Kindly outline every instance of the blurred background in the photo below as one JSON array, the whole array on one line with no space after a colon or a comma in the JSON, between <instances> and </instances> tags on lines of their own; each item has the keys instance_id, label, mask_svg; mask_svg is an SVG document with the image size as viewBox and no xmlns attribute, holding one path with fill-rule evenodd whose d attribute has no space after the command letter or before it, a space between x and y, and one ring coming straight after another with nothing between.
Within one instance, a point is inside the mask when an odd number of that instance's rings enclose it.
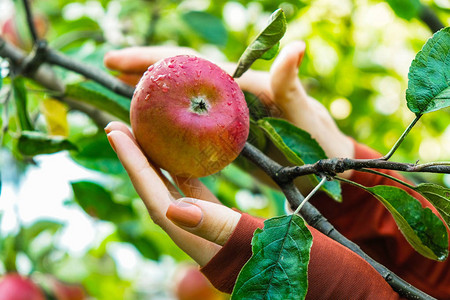
<instances>
[{"instance_id":1,"label":"blurred background","mask_svg":"<svg viewBox=\"0 0 450 300\"><path fill-rule=\"evenodd\" d=\"M288 22L287 32L281 42L281 46L295 40L305 40L307 51L299 75L309 93L325 105L345 133L383 153L387 152L415 116L406 107L405 93L408 69L412 59L432 33L430 23L440 21L445 27L450 25L450 2L446 0L327 0L305 1L298 0L274 1L150 0L74 1L49 0L31 2L39 34L47 40L50 46L73 58L103 69L103 56L108 50L139 45L175 45L191 47L213 60L237 61L246 47L265 25L271 13L279 7L284 9ZM189 286L205 286L203 279L191 273L192 261L178 249L162 230L152 223L100 128L92 118L53 99L51 92L31 81L24 81L21 89L26 95L29 115L35 127L40 131L53 135L63 136L78 147L78 151L63 151L53 154L26 156L17 149L19 129L15 107L10 98L12 82L8 78L8 62L2 58L0 65L3 82L0 92L1 132L0 166L1 170L0 213L0 273L16 270L25 275L31 274L34 280L49 290L48 277L54 277L64 282L81 284L91 299L175 299L181 295L189 295ZM201 180L227 205L265 218L284 213L284 197L280 192L257 182L234 164L222 171ZM450 109L443 109L423 116L392 159L401 162L425 162L450 160ZM32 44L28 30L22 1L0 0L0 23L4 39L29 52ZM450 187L450 175L422 174L410 178L416 182L429 181ZM83 77L56 67L55 71L67 83L79 82ZM202 296L182 299L223 299L223 295L208 291ZM258 60L251 68L268 71L272 61Z\"/></svg>"}]
</instances>

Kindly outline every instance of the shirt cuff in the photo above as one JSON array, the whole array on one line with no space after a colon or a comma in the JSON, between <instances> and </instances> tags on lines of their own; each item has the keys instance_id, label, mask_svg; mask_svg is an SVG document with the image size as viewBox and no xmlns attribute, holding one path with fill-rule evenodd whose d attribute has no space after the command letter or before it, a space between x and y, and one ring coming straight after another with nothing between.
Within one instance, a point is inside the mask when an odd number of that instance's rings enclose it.
<instances>
[{"instance_id":1,"label":"shirt cuff","mask_svg":"<svg viewBox=\"0 0 450 300\"><path fill-rule=\"evenodd\" d=\"M236 280L243 265L250 259L252 252L251 240L256 229L264 227L264 220L253 217L245 213L242 213L241 217L233 233L216 255L204 266L200 270L218 290L227 293L231 293L235 284Z\"/></svg>"}]
</instances>

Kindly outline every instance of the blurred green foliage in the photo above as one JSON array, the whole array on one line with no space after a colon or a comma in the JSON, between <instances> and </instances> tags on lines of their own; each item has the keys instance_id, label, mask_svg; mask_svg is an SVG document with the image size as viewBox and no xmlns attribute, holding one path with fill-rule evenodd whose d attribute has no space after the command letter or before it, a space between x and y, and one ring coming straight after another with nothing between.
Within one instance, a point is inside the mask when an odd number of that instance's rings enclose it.
<instances>
[{"instance_id":1,"label":"blurred green foliage","mask_svg":"<svg viewBox=\"0 0 450 300\"><path fill-rule=\"evenodd\" d=\"M383 153L387 152L415 116L406 107L405 95L408 69L413 58L432 33L419 17L423 6L428 6L447 27L450 21L450 6L441 0L363 0L271 1L151 0L49 1L33 1L33 11L46 19L48 26L46 38L51 46L74 58L103 69L103 56L108 50L130 46L155 45L175 45L191 47L214 60L237 61L247 46L264 26L270 14L280 7L284 10L288 24L286 34L281 41L281 47L294 40L304 40L308 47L299 75L307 91L327 107L345 133ZM152 223L103 133L93 120L80 117L80 112L68 111L69 135L65 138L78 147L78 151L70 151L70 157L77 163L100 174L105 179L100 182L72 182L74 198L67 201L67 205L79 205L99 224L109 223L114 229L102 242L82 255L71 256L54 244L65 225L43 220L1 237L3 269L10 270L16 267L18 253L24 254L32 264L32 272L52 273L65 280L82 282L89 294L99 299L147 299L153 295L120 272L111 254L112 244L130 244L148 261L160 262L166 255L179 262L188 259L157 225ZM1 63L0 98L0 115L2 152L12 153L14 168L5 169L2 162L2 172L19 181L34 160L20 153L17 142L21 129L35 128L43 132L49 131L42 115L41 99L56 96L30 80L4 78L7 68ZM258 182L232 164L221 173L201 179L224 204L264 217L283 214L284 198L280 192ZM450 111L446 109L423 116L394 156L394 160L404 162L450 160ZM104 110L125 119L126 100L89 82L82 82L82 76L55 67L55 71L70 86L71 96L86 100L106 101L115 97L117 101L104 104ZM22 32L25 26L21 1L17 0L5 5L21 24ZM429 181L444 185L444 176L427 174L413 177L417 181ZM253 69L269 70L273 61L257 60ZM82 196L95 194L97 201ZM1 18L8 18L4 9ZM450 185L448 176L445 182Z\"/></svg>"}]
</instances>

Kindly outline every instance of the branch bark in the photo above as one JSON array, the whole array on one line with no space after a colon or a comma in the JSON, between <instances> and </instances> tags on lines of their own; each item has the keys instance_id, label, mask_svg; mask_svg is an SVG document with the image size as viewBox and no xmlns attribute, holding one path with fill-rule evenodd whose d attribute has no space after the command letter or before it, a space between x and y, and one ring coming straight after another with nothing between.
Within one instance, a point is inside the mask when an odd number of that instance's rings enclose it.
<instances>
[{"instance_id":1,"label":"branch bark","mask_svg":"<svg viewBox=\"0 0 450 300\"><path fill-rule=\"evenodd\" d=\"M369 168L386 169L407 172L420 172L439 173L450 174L450 162L438 162L422 164L403 163L387 161L383 159L356 159L342 158L338 159L332 158L334 159L327 159L321 160L313 164L306 164L302 166L286 167L279 170L277 174L278 180L289 181L294 179L299 176L314 174L318 175L323 174L332 176L350 169L357 170L364 168Z\"/></svg>"},{"instance_id":2,"label":"branch bark","mask_svg":"<svg viewBox=\"0 0 450 300\"><path fill-rule=\"evenodd\" d=\"M436 32L445 27L444 25L431 8L425 5L422 5L422 8L419 14L419 17L423 23L424 22L427 25L432 32Z\"/></svg>"}]
</instances>

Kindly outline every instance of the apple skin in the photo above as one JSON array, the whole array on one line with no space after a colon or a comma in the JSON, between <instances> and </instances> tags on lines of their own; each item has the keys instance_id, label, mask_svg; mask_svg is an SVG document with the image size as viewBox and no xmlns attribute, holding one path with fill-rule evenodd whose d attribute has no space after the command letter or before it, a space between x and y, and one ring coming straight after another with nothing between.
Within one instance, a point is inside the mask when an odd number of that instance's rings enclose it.
<instances>
[{"instance_id":1,"label":"apple skin","mask_svg":"<svg viewBox=\"0 0 450 300\"><path fill-rule=\"evenodd\" d=\"M0 300L44 300L46 299L42 290L30 279L26 277L21 276L16 273L10 273L0 278Z\"/></svg>"},{"instance_id":2,"label":"apple skin","mask_svg":"<svg viewBox=\"0 0 450 300\"><path fill-rule=\"evenodd\" d=\"M82 286L79 284L73 284L65 283L60 281L55 278L52 278L52 287L53 293L56 299L59 300L82 300L86 299L86 295L84 290Z\"/></svg>"},{"instance_id":3,"label":"apple skin","mask_svg":"<svg viewBox=\"0 0 450 300\"><path fill-rule=\"evenodd\" d=\"M149 67L137 85L131 104L130 117L131 124L136 140L146 155L153 163L175 175L183 177L203 177L218 172L235 159L243 148L247 139L249 131L249 111L243 94L239 87L230 75L216 65L204 59L187 55L182 55L164 59Z\"/></svg>"},{"instance_id":4,"label":"apple skin","mask_svg":"<svg viewBox=\"0 0 450 300\"><path fill-rule=\"evenodd\" d=\"M3 21L0 27L0 34L3 38L19 48L29 51L32 49L33 44L29 35L24 36L24 33L18 30L18 26L27 26L27 24L18 24L17 19L12 16ZM43 15L39 14L35 14L33 17L33 22L39 38L43 38L46 34L48 30L48 21Z\"/></svg>"},{"instance_id":5,"label":"apple skin","mask_svg":"<svg viewBox=\"0 0 450 300\"><path fill-rule=\"evenodd\" d=\"M175 285L175 294L178 300L223 300L227 298L226 294L222 293L213 287L213 286L203 274L199 271L198 267L192 266L187 266L177 274L178 278Z\"/></svg>"}]
</instances>

